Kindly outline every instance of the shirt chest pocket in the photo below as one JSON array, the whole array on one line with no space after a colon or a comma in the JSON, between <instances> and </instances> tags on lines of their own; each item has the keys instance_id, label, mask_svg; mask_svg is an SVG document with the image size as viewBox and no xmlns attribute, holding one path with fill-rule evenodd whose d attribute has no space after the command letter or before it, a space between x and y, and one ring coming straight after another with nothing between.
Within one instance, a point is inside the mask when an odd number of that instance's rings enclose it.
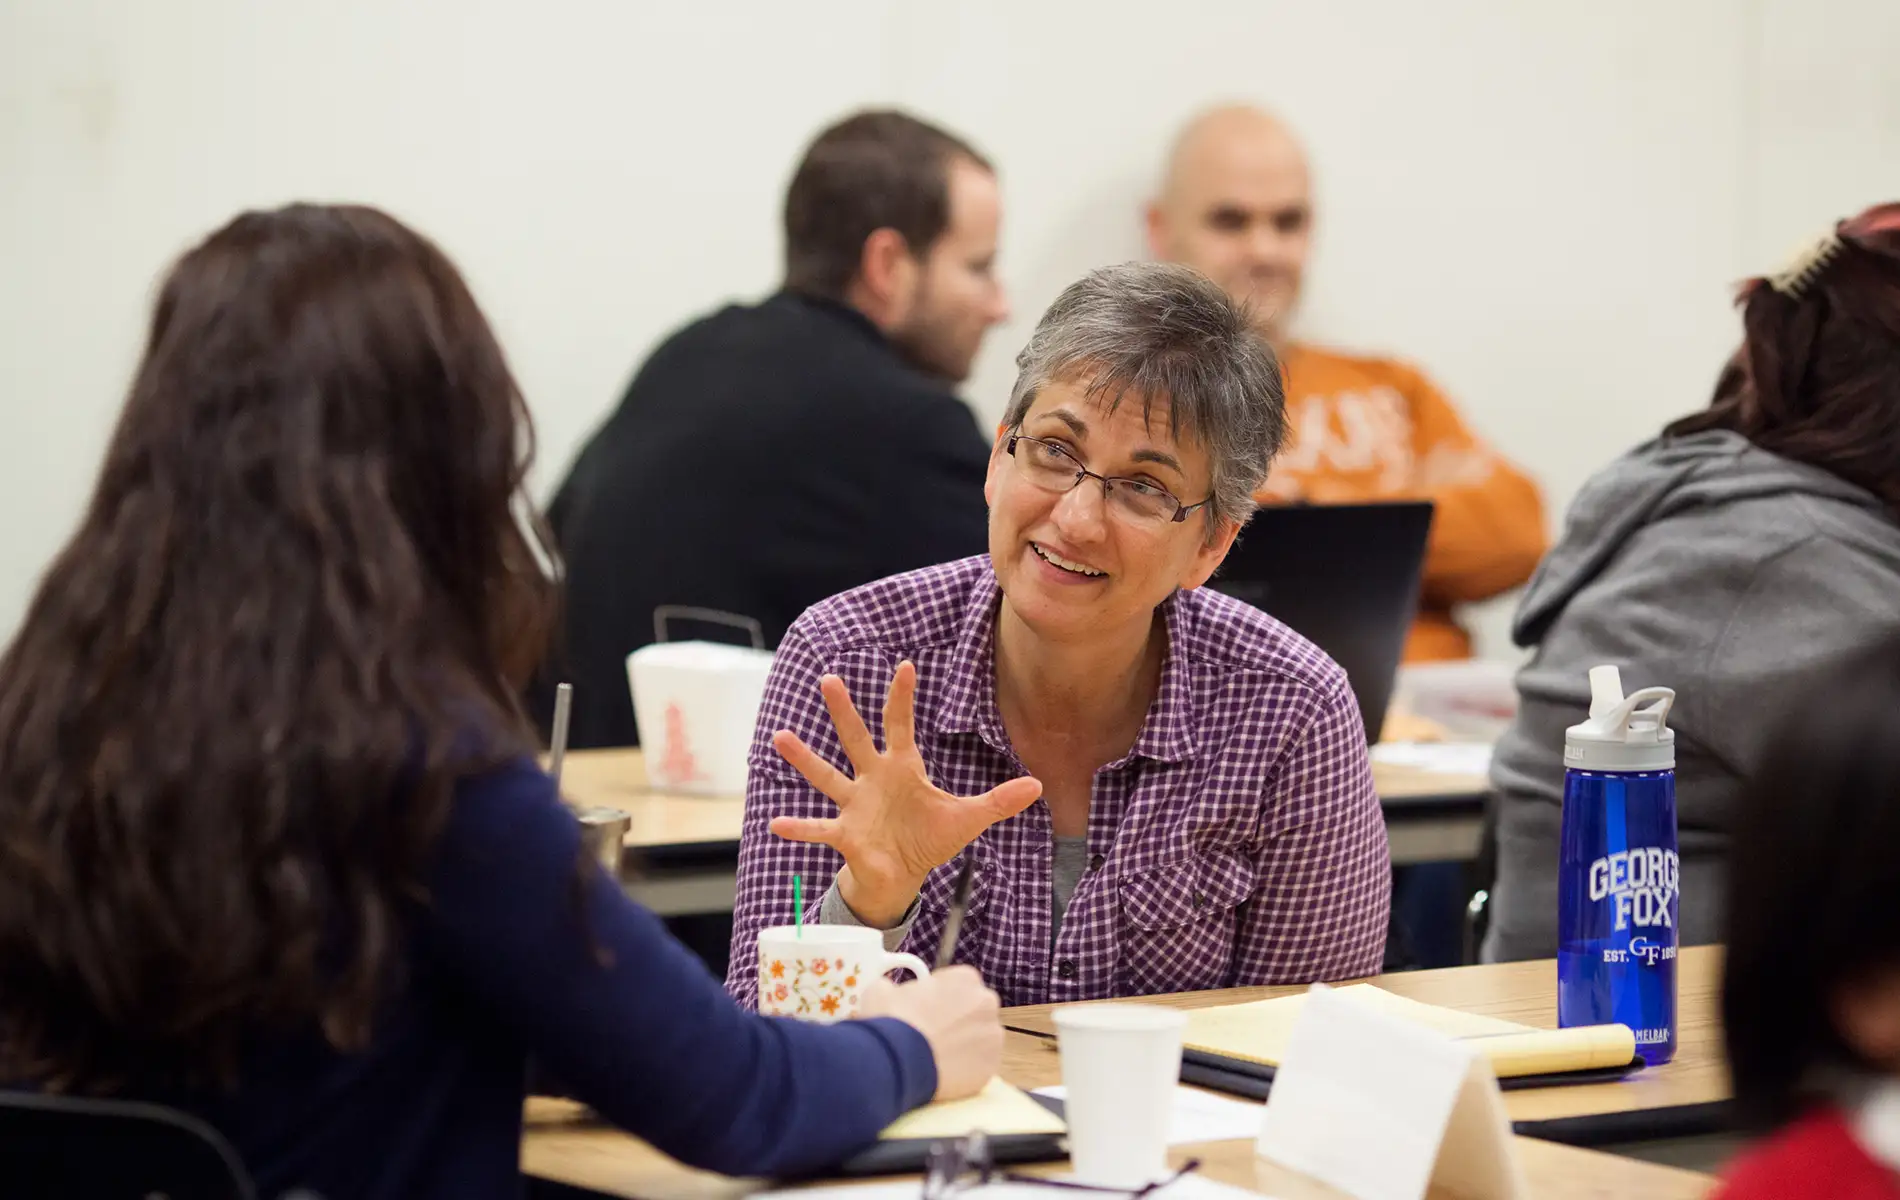
<instances>
[{"instance_id":1,"label":"shirt chest pocket","mask_svg":"<svg viewBox=\"0 0 1900 1200\"><path fill-rule=\"evenodd\" d=\"M1253 862L1230 853L1212 852L1124 880L1118 887L1120 938L1116 992L1125 996L1229 987L1236 936L1245 905L1255 892L1256 872Z\"/></svg>"},{"instance_id":2,"label":"shirt chest pocket","mask_svg":"<svg viewBox=\"0 0 1900 1200\"><path fill-rule=\"evenodd\" d=\"M987 977L995 974L1002 965L995 956L999 948L987 934L992 905L997 899L997 876L979 859L974 871L970 901L961 927L953 961L978 966ZM949 912L953 905L961 861L957 859L930 872L920 890L916 920L903 948L932 963L947 928Z\"/></svg>"}]
</instances>

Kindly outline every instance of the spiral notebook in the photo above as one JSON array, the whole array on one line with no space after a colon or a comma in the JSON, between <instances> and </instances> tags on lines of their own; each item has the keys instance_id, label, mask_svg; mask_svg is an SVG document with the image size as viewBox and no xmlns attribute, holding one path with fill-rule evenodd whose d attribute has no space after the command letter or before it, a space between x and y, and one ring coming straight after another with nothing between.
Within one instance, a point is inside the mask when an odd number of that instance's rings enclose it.
<instances>
[{"instance_id":1,"label":"spiral notebook","mask_svg":"<svg viewBox=\"0 0 1900 1200\"><path fill-rule=\"evenodd\" d=\"M1340 996L1471 1044L1485 1055L1504 1089L1614 1080L1641 1066L1632 1032L1624 1025L1606 1025L1550 1030L1422 1003L1368 984L1333 989ZM1308 997L1301 995L1189 1011L1182 1080L1252 1096L1264 1096Z\"/></svg>"}]
</instances>

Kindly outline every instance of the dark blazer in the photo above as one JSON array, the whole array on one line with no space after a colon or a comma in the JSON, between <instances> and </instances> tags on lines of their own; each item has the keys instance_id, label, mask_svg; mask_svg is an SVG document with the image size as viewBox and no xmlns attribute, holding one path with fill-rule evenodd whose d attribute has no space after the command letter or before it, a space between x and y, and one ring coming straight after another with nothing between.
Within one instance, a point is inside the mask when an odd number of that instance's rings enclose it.
<instances>
[{"instance_id":1,"label":"dark blazer","mask_svg":"<svg viewBox=\"0 0 1900 1200\"><path fill-rule=\"evenodd\" d=\"M815 602L878 578L986 551L987 515L982 489L989 451L969 409L945 385L912 368L867 317L848 307L784 291L755 306L732 306L681 329L658 347L633 379L617 410L586 444L548 513L567 568L564 621L534 700L545 724L555 679L576 685L570 744L577 748L634 744L637 738L625 671L626 654L654 640L653 609L664 604L705 607L755 618L773 647L793 620ZM669 628L669 638L719 635L701 624Z\"/></svg>"}]
</instances>

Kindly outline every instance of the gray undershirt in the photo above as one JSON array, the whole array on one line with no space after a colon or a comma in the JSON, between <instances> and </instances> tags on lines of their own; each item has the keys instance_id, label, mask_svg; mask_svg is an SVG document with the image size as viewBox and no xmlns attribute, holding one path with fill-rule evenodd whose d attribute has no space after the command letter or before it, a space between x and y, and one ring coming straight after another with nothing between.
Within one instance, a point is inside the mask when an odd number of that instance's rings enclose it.
<instances>
[{"instance_id":1,"label":"gray undershirt","mask_svg":"<svg viewBox=\"0 0 1900 1200\"><path fill-rule=\"evenodd\" d=\"M1083 874L1087 871L1089 859L1087 836L1055 837L1052 867L1052 946L1063 922L1069 902Z\"/></svg>"},{"instance_id":2,"label":"gray undershirt","mask_svg":"<svg viewBox=\"0 0 1900 1200\"><path fill-rule=\"evenodd\" d=\"M1070 900L1089 864L1087 836L1055 837L1052 870L1051 944L1059 933ZM817 920L822 924L861 926L865 925L842 899L834 881L820 901ZM915 901L896 926L882 930L884 947L894 953L908 935L919 912L919 903Z\"/></svg>"}]
</instances>

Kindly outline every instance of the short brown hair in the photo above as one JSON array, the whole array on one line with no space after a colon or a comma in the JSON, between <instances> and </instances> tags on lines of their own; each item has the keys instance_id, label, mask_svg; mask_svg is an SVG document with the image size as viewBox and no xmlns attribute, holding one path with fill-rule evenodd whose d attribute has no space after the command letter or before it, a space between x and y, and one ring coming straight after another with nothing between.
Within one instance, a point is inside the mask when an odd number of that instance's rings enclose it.
<instances>
[{"instance_id":1,"label":"short brown hair","mask_svg":"<svg viewBox=\"0 0 1900 1200\"><path fill-rule=\"evenodd\" d=\"M1723 371L1710 407L1671 423L1664 432L1673 437L1717 429L1735 431L1769 452L1825 470L1876 495L1895 513L1900 515L1900 339L1900 203L1873 207L1837 227L1841 248L1795 295L1779 290L1766 278L1749 279L1739 291L1746 337Z\"/></svg>"},{"instance_id":2,"label":"short brown hair","mask_svg":"<svg viewBox=\"0 0 1900 1200\"><path fill-rule=\"evenodd\" d=\"M788 188L785 204L786 289L835 300L841 299L858 272L866 239L879 228L892 228L904 237L914 255L923 255L942 234L949 223L948 172L950 162L961 158L988 171L994 169L971 145L941 128L896 110L872 110L854 114L824 130L807 149Z\"/></svg>"}]
</instances>

